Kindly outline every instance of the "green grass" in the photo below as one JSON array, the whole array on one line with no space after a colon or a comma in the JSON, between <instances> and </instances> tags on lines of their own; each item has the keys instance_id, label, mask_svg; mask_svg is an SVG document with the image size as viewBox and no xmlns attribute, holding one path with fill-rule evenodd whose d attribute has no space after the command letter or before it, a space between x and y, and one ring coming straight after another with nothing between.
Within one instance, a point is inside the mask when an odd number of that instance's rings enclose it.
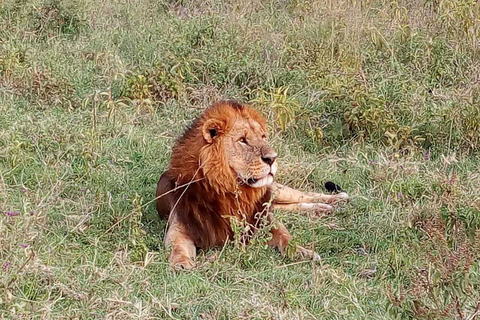
<instances>
[{"instance_id":1,"label":"green grass","mask_svg":"<svg viewBox=\"0 0 480 320\"><path fill-rule=\"evenodd\" d=\"M191 319L474 319L480 308L480 36L480 6L477 1L452 0L418 1L185 1L5 0L0 3L0 264L0 319L40 318ZM292 260L266 248L262 236L245 248L235 244L199 253L197 269L189 273L169 270L162 242L166 222L158 220L152 201L157 180L168 163L172 144L188 124L209 104L228 97L252 103L269 119L272 142L280 155L278 181L300 189L322 191L325 180L337 181L351 196L351 201L332 216L320 218L289 212L276 212L276 218L286 224L298 243L315 248L324 260L319 264Z\"/></svg>"}]
</instances>

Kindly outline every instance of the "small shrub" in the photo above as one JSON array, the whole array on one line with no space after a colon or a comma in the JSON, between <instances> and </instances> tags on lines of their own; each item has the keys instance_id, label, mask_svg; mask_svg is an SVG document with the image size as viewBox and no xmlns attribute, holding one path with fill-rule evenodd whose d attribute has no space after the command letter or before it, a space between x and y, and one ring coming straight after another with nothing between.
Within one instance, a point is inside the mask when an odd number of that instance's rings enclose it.
<instances>
[{"instance_id":1,"label":"small shrub","mask_svg":"<svg viewBox=\"0 0 480 320\"><path fill-rule=\"evenodd\" d=\"M280 127L281 130L286 130L288 126L293 123L297 114L300 110L300 105L295 99L288 95L288 88L281 87L276 89L269 92L261 90L257 93L257 97L251 101L265 108L273 110L275 114L276 122Z\"/></svg>"}]
</instances>

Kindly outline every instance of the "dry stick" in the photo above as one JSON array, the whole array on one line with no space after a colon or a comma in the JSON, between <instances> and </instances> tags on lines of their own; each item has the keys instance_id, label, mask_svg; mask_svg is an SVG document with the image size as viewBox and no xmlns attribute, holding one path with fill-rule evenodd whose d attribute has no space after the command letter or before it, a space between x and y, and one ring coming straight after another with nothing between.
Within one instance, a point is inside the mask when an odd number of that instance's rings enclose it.
<instances>
[{"instance_id":1,"label":"dry stick","mask_svg":"<svg viewBox=\"0 0 480 320\"><path fill-rule=\"evenodd\" d=\"M300 188L303 188L304 184L308 178L313 172L316 168L315 165L302 180L300 184Z\"/></svg>"},{"instance_id":2,"label":"dry stick","mask_svg":"<svg viewBox=\"0 0 480 320\"><path fill-rule=\"evenodd\" d=\"M227 243L228 245L228 241L229 240L225 241L223 246L219 254L216 259L217 260L219 260L223 254L225 249L226 249ZM479 303L480 305L480 302Z\"/></svg>"},{"instance_id":3,"label":"dry stick","mask_svg":"<svg viewBox=\"0 0 480 320\"><path fill-rule=\"evenodd\" d=\"M106 234L116 226L122 222L126 219L132 216L135 212L135 210L132 210L132 212L118 221L114 224L108 229L105 231L103 235L105 235Z\"/></svg>"},{"instance_id":4,"label":"dry stick","mask_svg":"<svg viewBox=\"0 0 480 320\"><path fill-rule=\"evenodd\" d=\"M301 260L303 261L299 261L291 263L278 266L274 267L277 269L279 269L289 267L295 265L303 264L308 263L312 262L310 261L312 260Z\"/></svg>"},{"instance_id":5,"label":"dry stick","mask_svg":"<svg viewBox=\"0 0 480 320\"><path fill-rule=\"evenodd\" d=\"M65 171L63 175L56 181L54 186L47 192L47 194L40 202L37 206L37 208L41 208L41 207L46 199L50 196L51 196L52 193L58 185L63 179L67 174L67 171Z\"/></svg>"},{"instance_id":6,"label":"dry stick","mask_svg":"<svg viewBox=\"0 0 480 320\"><path fill-rule=\"evenodd\" d=\"M26 261L19 267L16 273L17 274L19 274L29 262L35 256L35 252L33 250L30 255ZM3 288L8 289L13 282L17 279L19 278L17 277L13 277L9 282L9 283Z\"/></svg>"},{"instance_id":7,"label":"dry stick","mask_svg":"<svg viewBox=\"0 0 480 320\"><path fill-rule=\"evenodd\" d=\"M142 208L156 200L164 196L181 188L187 186L186 190L190 184L203 180L205 178L200 178L202 179L198 179L179 186L173 189L162 194L150 201L142 205L141 208ZM135 211L132 211L131 213L121 219L104 232L104 234L108 233L109 231L126 219L133 215L134 212L135 214ZM183 194L185 191L181 194L183 195ZM168 226L168 221L167 224Z\"/></svg>"},{"instance_id":8,"label":"dry stick","mask_svg":"<svg viewBox=\"0 0 480 320\"><path fill-rule=\"evenodd\" d=\"M479 315L480 309L480 298L477 303L477 305L475 311L471 317L470 316L470 320L476 320L477 318L478 313Z\"/></svg>"},{"instance_id":9,"label":"dry stick","mask_svg":"<svg viewBox=\"0 0 480 320\"><path fill-rule=\"evenodd\" d=\"M147 290L146 292L152 299L154 303L156 302L164 311L170 318L175 320L178 319L173 316L170 310L167 310L163 304Z\"/></svg>"},{"instance_id":10,"label":"dry stick","mask_svg":"<svg viewBox=\"0 0 480 320\"><path fill-rule=\"evenodd\" d=\"M452 137L453 121L452 119L450 122L449 138L448 143L448 148L449 152L451 152L450 150Z\"/></svg>"},{"instance_id":11,"label":"dry stick","mask_svg":"<svg viewBox=\"0 0 480 320\"><path fill-rule=\"evenodd\" d=\"M175 187L175 188L164 193L158 196L150 201L146 203L141 206L142 208L146 206L164 196L181 188L187 186L191 184L205 179L206 178L199 178L201 179L194 180L179 186ZM196 173L198 173L198 169L194 176L195 178Z\"/></svg>"},{"instance_id":12,"label":"dry stick","mask_svg":"<svg viewBox=\"0 0 480 320\"><path fill-rule=\"evenodd\" d=\"M455 304L456 310L461 320L462 320L466 319L464 318L462 313L461 310L459 300L457 296L455 296L454 301L455 299Z\"/></svg>"},{"instance_id":13,"label":"dry stick","mask_svg":"<svg viewBox=\"0 0 480 320\"><path fill-rule=\"evenodd\" d=\"M93 212L94 211L90 212L81 219L79 223L64 236L61 241L54 246L50 248L48 252L50 253L54 250L59 246L64 243L65 240L70 236L72 232L76 231L79 227L85 223L90 219L91 219L91 215Z\"/></svg>"},{"instance_id":14,"label":"dry stick","mask_svg":"<svg viewBox=\"0 0 480 320\"><path fill-rule=\"evenodd\" d=\"M193 180L199 171L201 167L200 162L198 168L192 177L192 178L189 183L185 184L186 186L182 193L171 210L168 218L167 223L165 227L165 232L167 232L167 230L173 216L174 211L180 200L188 189L191 184L195 182L194 180ZM179 187L177 187L166 193L168 193L176 189ZM203 179L205 178L200 178L202 179L195 180L198 181Z\"/></svg>"},{"instance_id":15,"label":"dry stick","mask_svg":"<svg viewBox=\"0 0 480 320\"><path fill-rule=\"evenodd\" d=\"M199 178L201 179L194 180L179 186L175 187L175 188L164 193L156 197L150 201L142 205L141 208L142 208L146 206L164 196L168 194L186 186L187 186L186 190L190 184L191 184L202 180L206 178ZM134 211L121 219L104 232L104 234L108 233L109 231L129 217L135 212ZM198 169L194 176L195 178L195 176L198 171ZM185 191L181 194L183 195ZM168 221L167 224L168 226Z\"/></svg>"}]
</instances>

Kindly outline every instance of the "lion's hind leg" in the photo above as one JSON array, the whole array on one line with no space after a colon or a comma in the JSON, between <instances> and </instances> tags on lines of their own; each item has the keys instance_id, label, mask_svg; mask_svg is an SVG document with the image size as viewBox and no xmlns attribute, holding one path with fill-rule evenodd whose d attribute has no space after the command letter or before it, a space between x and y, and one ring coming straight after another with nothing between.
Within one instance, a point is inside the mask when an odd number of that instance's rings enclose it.
<instances>
[{"instance_id":1,"label":"lion's hind leg","mask_svg":"<svg viewBox=\"0 0 480 320\"><path fill-rule=\"evenodd\" d=\"M168 227L167 233L165 239L165 246L167 250L171 250L168 258L170 266L175 269L192 269L194 266L194 260L196 256L196 247L192 238L188 234L185 227L181 224L173 216L171 223Z\"/></svg>"},{"instance_id":2,"label":"lion's hind leg","mask_svg":"<svg viewBox=\"0 0 480 320\"><path fill-rule=\"evenodd\" d=\"M281 254L285 254L286 248L287 248L292 237L284 225L280 223L275 224L277 225L271 227L272 239L267 244L278 249ZM295 255L298 256L316 261L320 261L321 259L317 253L313 251L297 245L295 248Z\"/></svg>"}]
</instances>

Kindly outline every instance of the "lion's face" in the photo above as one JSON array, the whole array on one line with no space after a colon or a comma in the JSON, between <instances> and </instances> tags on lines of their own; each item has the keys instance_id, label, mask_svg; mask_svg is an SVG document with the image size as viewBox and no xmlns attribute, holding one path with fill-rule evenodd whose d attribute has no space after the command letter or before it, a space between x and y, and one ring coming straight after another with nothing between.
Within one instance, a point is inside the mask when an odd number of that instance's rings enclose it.
<instances>
[{"instance_id":1,"label":"lion's face","mask_svg":"<svg viewBox=\"0 0 480 320\"><path fill-rule=\"evenodd\" d=\"M277 155L275 151L268 143L267 134L255 120L251 119L244 119L235 121L232 128L225 136L224 141L225 152L229 165L236 174L240 181L254 188L260 188L269 185L273 182L277 167L276 159Z\"/></svg>"},{"instance_id":2,"label":"lion's face","mask_svg":"<svg viewBox=\"0 0 480 320\"><path fill-rule=\"evenodd\" d=\"M277 169L277 154L273 148L268 144L267 133L258 122L250 118L235 120L228 132L224 132L218 141L219 147L223 149L223 153L227 162L240 184L245 184L253 188L261 188L269 185L273 183L275 174ZM203 131L207 138L210 138L216 129L212 129L211 123L206 123L207 129Z\"/></svg>"}]
</instances>

